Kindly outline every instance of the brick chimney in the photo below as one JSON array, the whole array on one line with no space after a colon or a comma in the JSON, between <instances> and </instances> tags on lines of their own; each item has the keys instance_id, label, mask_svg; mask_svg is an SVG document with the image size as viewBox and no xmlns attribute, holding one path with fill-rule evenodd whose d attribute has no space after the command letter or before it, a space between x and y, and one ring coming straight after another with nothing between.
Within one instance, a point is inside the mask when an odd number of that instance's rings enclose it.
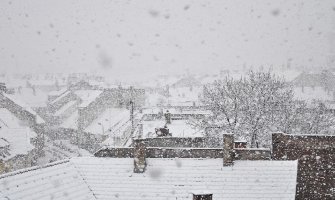
<instances>
[{"instance_id":1,"label":"brick chimney","mask_svg":"<svg viewBox=\"0 0 335 200\"><path fill-rule=\"evenodd\" d=\"M214 195L210 192L193 192L193 200L212 200L212 197Z\"/></svg>"},{"instance_id":2,"label":"brick chimney","mask_svg":"<svg viewBox=\"0 0 335 200\"><path fill-rule=\"evenodd\" d=\"M233 165L234 157L234 135L232 134L224 134L223 137L223 166L231 166Z\"/></svg>"},{"instance_id":3,"label":"brick chimney","mask_svg":"<svg viewBox=\"0 0 335 200\"><path fill-rule=\"evenodd\" d=\"M146 165L146 146L142 140L134 140L134 173L143 173L145 171Z\"/></svg>"}]
</instances>

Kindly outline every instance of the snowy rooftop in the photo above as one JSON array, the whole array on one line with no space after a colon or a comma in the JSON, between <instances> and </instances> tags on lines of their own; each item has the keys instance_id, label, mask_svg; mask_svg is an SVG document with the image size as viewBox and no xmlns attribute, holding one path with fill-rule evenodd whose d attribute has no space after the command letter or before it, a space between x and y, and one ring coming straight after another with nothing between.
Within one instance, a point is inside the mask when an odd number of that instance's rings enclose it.
<instances>
[{"instance_id":1,"label":"snowy rooftop","mask_svg":"<svg viewBox=\"0 0 335 200\"><path fill-rule=\"evenodd\" d=\"M32 168L0 176L0 190L4 196L10 199L120 199L128 200L141 199L172 199L192 199L193 191L206 191L206 193L213 193L213 199L295 199L295 194L297 170L297 161L236 161L232 167L222 167L222 159L166 159L147 159L147 169L145 173L133 174L133 158L110 158L80 157L65 161L51 164L45 167Z\"/></svg>"},{"instance_id":2,"label":"snowy rooftop","mask_svg":"<svg viewBox=\"0 0 335 200\"><path fill-rule=\"evenodd\" d=\"M65 128L77 129L78 127L78 120L79 114L77 109L76 111L74 111L68 118L67 117L65 121L61 123L60 127Z\"/></svg>"},{"instance_id":3,"label":"snowy rooftop","mask_svg":"<svg viewBox=\"0 0 335 200\"><path fill-rule=\"evenodd\" d=\"M65 112L70 108L74 106L77 102L78 101L70 101L64 105L58 110L55 112L54 116L59 116L61 115Z\"/></svg>"},{"instance_id":4,"label":"snowy rooftop","mask_svg":"<svg viewBox=\"0 0 335 200\"><path fill-rule=\"evenodd\" d=\"M96 98L103 92L100 90L78 90L74 92L82 101L82 103L78 106L81 107L86 107L92 102L96 100Z\"/></svg>"},{"instance_id":5,"label":"snowy rooftop","mask_svg":"<svg viewBox=\"0 0 335 200\"><path fill-rule=\"evenodd\" d=\"M188 115L200 115L198 114L205 115L210 115L211 113L211 111L207 110L194 109L190 109L184 108L186 109L168 108L163 108L153 107L151 108L143 109L143 113L146 114L158 114L160 112L166 113L168 111L172 114L183 115L181 114Z\"/></svg>"},{"instance_id":6,"label":"snowy rooftop","mask_svg":"<svg viewBox=\"0 0 335 200\"><path fill-rule=\"evenodd\" d=\"M67 90L67 88L65 87L63 88L62 89L49 92L48 95L54 96L58 96L66 92Z\"/></svg>"},{"instance_id":7,"label":"snowy rooftop","mask_svg":"<svg viewBox=\"0 0 335 200\"><path fill-rule=\"evenodd\" d=\"M33 138L37 136L35 132L33 131L28 127L24 126L24 123L19 120L19 119L6 109L2 108L0 108L0 138L1 140L4 145L6 140L9 145L9 154L8 154L3 157L0 156L0 159L7 160L17 155L21 155L26 154L31 150L35 148L34 147L30 142L30 138Z\"/></svg>"},{"instance_id":8,"label":"snowy rooftop","mask_svg":"<svg viewBox=\"0 0 335 200\"><path fill-rule=\"evenodd\" d=\"M29 151L33 150L35 147L30 143L30 139L35 137L37 136L35 132L34 132L28 128L22 129L16 129L0 128L0 138L2 138L6 140L9 144L9 152L3 158L0 154L0 160L8 160L18 155L25 155L29 153Z\"/></svg>"},{"instance_id":9,"label":"snowy rooftop","mask_svg":"<svg viewBox=\"0 0 335 200\"><path fill-rule=\"evenodd\" d=\"M172 137L202 137L203 135L203 131L201 130L197 130L188 125L186 120L172 120L172 123L167 125L170 133L172 133ZM156 137L155 130L155 128L163 128L165 124L165 120L157 120L153 121L144 121L142 122L143 126L143 136L141 136L145 138L148 137Z\"/></svg>"},{"instance_id":10,"label":"snowy rooftop","mask_svg":"<svg viewBox=\"0 0 335 200\"><path fill-rule=\"evenodd\" d=\"M60 94L57 98L52 101L51 100L51 104L54 104L66 96L72 92L67 90L66 91Z\"/></svg>"},{"instance_id":11,"label":"snowy rooftop","mask_svg":"<svg viewBox=\"0 0 335 200\"><path fill-rule=\"evenodd\" d=\"M323 89L325 88L319 87L313 87L315 88L309 87L304 87L303 91L301 87L295 87L294 90L294 98L298 100L304 100L308 102L311 102L312 100L331 101L334 99L332 92L328 92Z\"/></svg>"},{"instance_id":12,"label":"snowy rooftop","mask_svg":"<svg viewBox=\"0 0 335 200\"><path fill-rule=\"evenodd\" d=\"M25 102L28 106L33 107L45 107L47 102L48 97L47 93L37 88L35 89L35 93L32 88L27 88L25 87L20 90L16 90L16 93L12 95L17 99L20 99Z\"/></svg>"},{"instance_id":13,"label":"snowy rooftop","mask_svg":"<svg viewBox=\"0 0 335 200\"><path fill-rule=\"evenodd\" d=\"M45 121L38 115L37 114L32 108L20 99L19 99L16 97L15 96L4 93L2 93L2 95L19 106L24 110L35 116L36 116L36 123L41 124L41 123L45 123Z\"/></svg>"},{"instance_id":14,"label":"snowy rooftop","mask_svg":"<svg viewBox=\"0 0 335 200\"><path fill-rule=\"evenodd\" d=\"M100 134L102 135L110 133L117 130L119 126L121 126L125 123L130 120L130 111L126 109L118 108L108 108L84 130L88 132L95 134Z\"/></svg>"}]
</instances>

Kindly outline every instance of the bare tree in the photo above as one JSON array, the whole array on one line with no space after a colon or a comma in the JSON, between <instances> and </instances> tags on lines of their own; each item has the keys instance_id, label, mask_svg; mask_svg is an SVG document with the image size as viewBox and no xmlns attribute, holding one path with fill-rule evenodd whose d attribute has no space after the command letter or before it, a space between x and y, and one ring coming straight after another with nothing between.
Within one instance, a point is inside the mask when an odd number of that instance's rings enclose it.
<instances>
[{"instance_id":1,"label":"bare tree","mask_svg":"<svg viewBox=\"0 0 335 200\"><path fill-rule=\"evenodd\" d=\"M244 138L251 143L251 147L258 147L260 141L262 146L266 145L270 143L270 133L276 131L280 131L288 133L321 133L334 124L334 117L326 112L324 107L317 106L312 109L308 108L305 102L297 101L293 99L293 91L289 85L282 79L268 72L249 72L247 76L238 80L228 77L224 80L216 81L214 83L204 86L204 95L202 99L203 103L212 111L213 115L196 121L195 125L203 128L212 126L221 127L224 131L233 133L239 137Z\"/></svg>"}]
</instances>

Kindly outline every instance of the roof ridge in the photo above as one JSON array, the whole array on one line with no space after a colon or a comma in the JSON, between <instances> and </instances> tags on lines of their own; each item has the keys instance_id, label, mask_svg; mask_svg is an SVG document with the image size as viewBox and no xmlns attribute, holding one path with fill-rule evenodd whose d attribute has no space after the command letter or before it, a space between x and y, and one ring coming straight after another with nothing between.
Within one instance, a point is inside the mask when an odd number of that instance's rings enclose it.
<instances>
[{"instance_id":1,"label":"roof ridge","mask_svg":"<svg viewBox=\"0 0 335 200\"><path fill-rule=\"evenodd\" d=\"M87 183L87 181L83 175L74 162L70 162L73 166L79 175L82 179L85 184L88 188L94 197L96 200L97 198L89 183ZM73 160L73 158L79 158L77 157L71 157L69 161Z\"/></svg>"},{"instance_id":2,"label":"roof ridge","mask_svg":"<svg viewBox=\"0 0 335 200\"><path fill-rule=\"evenodd\" d=\"M0 199L10 200L11 199L0 191Z\"/></svg>"},{"instance_id":3,"label":"roof ridge","mask_svg":"<svg viewBox=\"0 0 335 200\"><path fill-rule=\"evenodd\" d=\"M58 165L69 162L70 160L68 159L64 159L66 160L57 161L40 166L37 166L26 168L21 169L11 172L0 175L0 179L6 178L12 176L19 174L20 174L36 170L50 167L57 165Z\"/></svg>"}]
</instances>

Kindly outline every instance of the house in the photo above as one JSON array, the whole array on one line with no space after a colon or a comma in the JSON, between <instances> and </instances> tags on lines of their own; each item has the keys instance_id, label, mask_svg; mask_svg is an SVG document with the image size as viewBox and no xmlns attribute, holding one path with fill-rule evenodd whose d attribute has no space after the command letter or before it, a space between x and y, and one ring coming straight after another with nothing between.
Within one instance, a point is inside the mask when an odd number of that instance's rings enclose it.
<instances>
[{"instance_id":1,"label":"house","mask_svg":"<svg viewBox=\"0 0 335 200\"><path fill-rule=\"evenodd\" d=\"M8 110L4 108L0 108L0 174L11 171L32 166L34 165L37 148L33 145L37 145L37 135L33 129L29 128L23 121L19 119Z\"/></svg>"},{"instance_id":2,"label":"house","mask_svg":"<svg viewBox=\"0 0 335 200\"><path fill-rule=\"evenodd\" d=\"M292 82L292 83L294 87L295 98L298 100L304 100L308 102L310 102L313 100L319 100L324 102L327 101L334 101L335 99L334 100L335 95L333 87L335 83L335 76L332 72L325 70L320 73L310 73L304 72L297 76Z\"/></svg>"},{"instance_id":3,"label":"house","mask_svg":"<svg viewBox=\"0 0 335 200\"><path fill-rule=\"evenodd\" d=\"M43 153L45 126L45 121L29 106L24 102L12 95L2 92L4 93L0 93L0 127L1 150L2 158L0 158L2 165L0 171L8 171L9 169L14 170L34 165L36 160L36 156Z\"/></svg>"},{"instance_id":4,"label":"house","mask_svg":"<svg viewBox=\"0 0 335 200\"><path fill-rule=\"evenodd\" d=\"M141 89L116 87L117 88L110 88L96 89L88 83L84 81L81 81L65 90L61 90L57 92L53 92L49 98L47 120L51 126L49 137L55 139L68 139L85 149L94 152L100 147L101 143L111 136L120 138L120 134L125 139L129 139L131 133L130 110L130 101L132 100L135 108L137 109L144 105L145 92ZM126 141L121 141L117 143L122 143ZM54 95L58 93L58 97Z\"/></svg>"},{"instance_id":5,"label":"house","mask_svg":"<svg viewBox=\"0 0 335 200\"><path fill-rule=\"evenodd\" d=\"M233 147L231 136L227 136L226 144L223 149L222 158L202 158L190 157L178 158L146 157L148 152L144 144L140 141L134 145L132 157L110 157L106 155L98 157L81 157L57 162L41 167L36 167L10 173L0 176L0 194L6 199L103 199L165 199L237 199L295 199L295 194L297 167L297 161L245 160L234 160L230 153ZM102 152L112 153L106 149Z\"/></svg>"}]
</instances>

